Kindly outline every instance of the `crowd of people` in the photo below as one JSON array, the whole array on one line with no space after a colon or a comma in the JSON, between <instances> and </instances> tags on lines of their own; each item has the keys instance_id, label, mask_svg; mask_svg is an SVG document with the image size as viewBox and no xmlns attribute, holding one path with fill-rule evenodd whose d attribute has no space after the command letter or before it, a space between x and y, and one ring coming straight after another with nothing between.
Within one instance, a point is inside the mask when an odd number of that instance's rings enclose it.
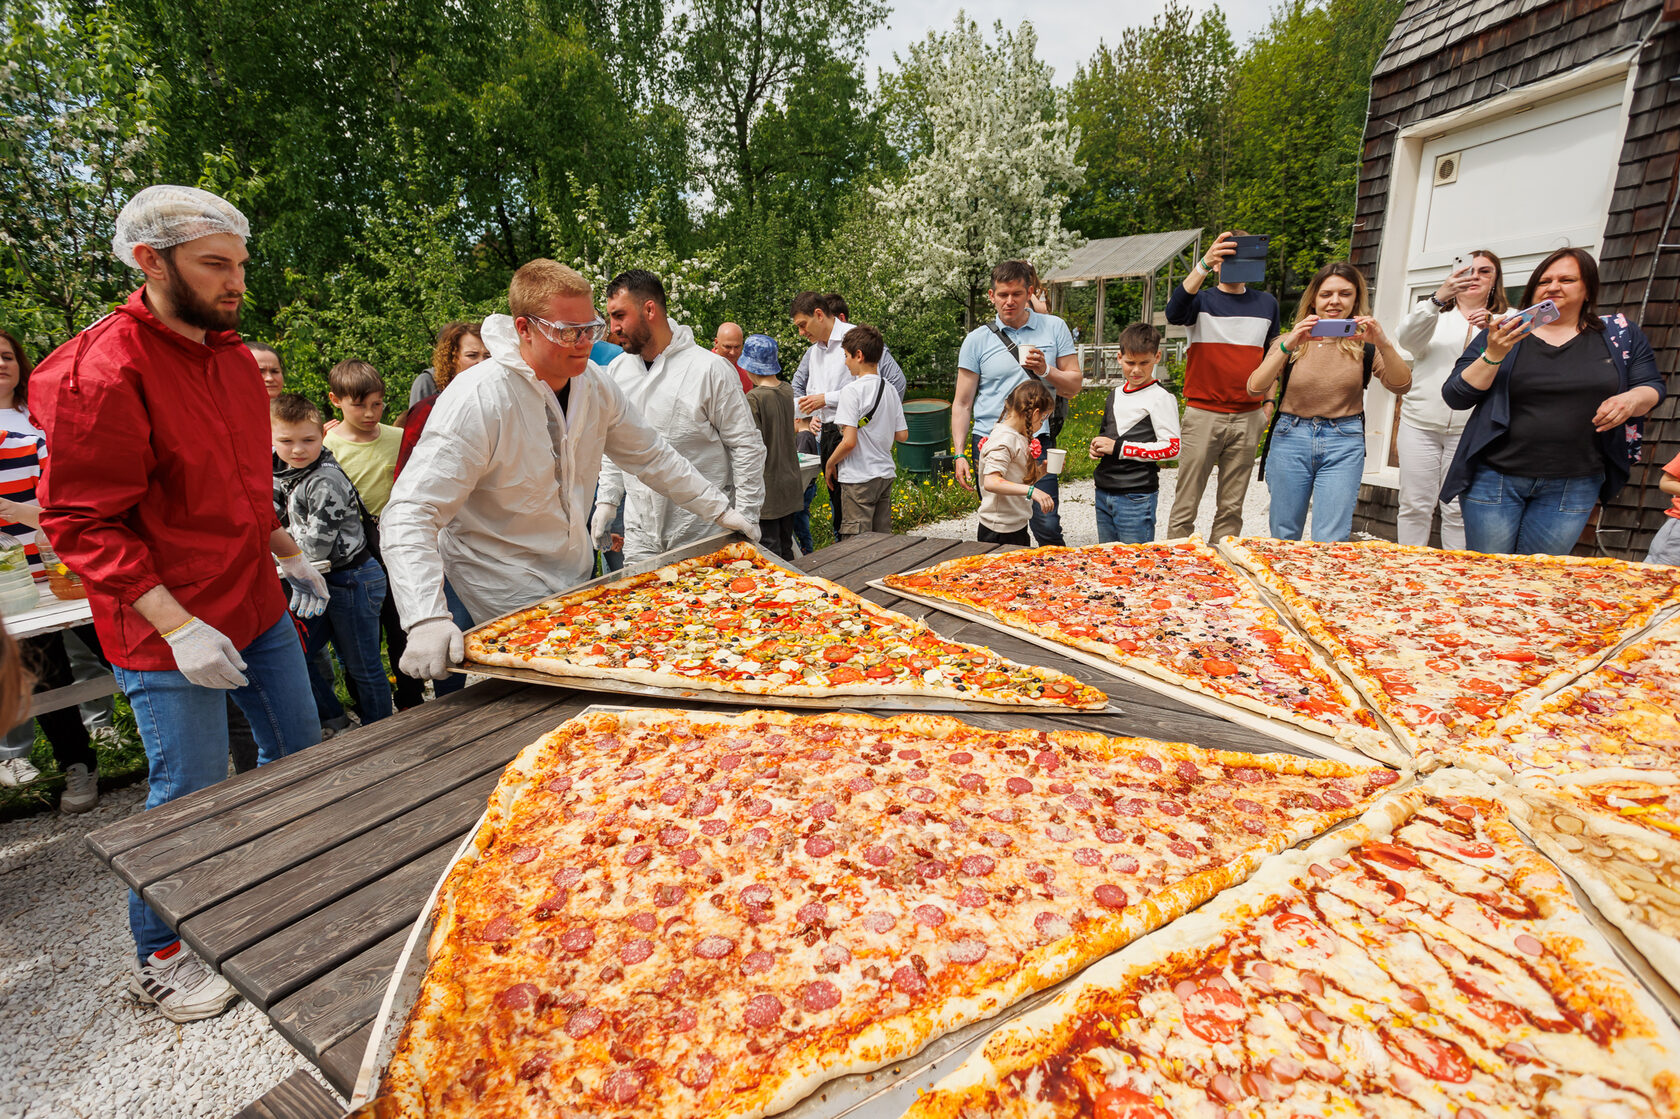
<instances>
[{"instance_id":1,"label":"crowd of people","mask_svg":"<svg viewBox=\"0 0 1680 1119\"><path fill-rule=\"evenodd\" d=\"M460 687L464 631L593 577L731 531L788 558L813 549L809 518L816 485L801 478L800 454L815 454L828 488L835 537L890 530L895 443L907 440L905 376L876 326L852 322L843 296L806 291L793 296L787 314L808 345L788 378L774 337L724 322L708 348L671 315L660 277L631 269L598 292L572 267L538 258L511 277L506 314L446 325L397 422L386 425L386 379L367 361L341 361L328 374L331 418L310 398L288 391L280 354L238 335L249 225L235 206L204 190L160 185L137 193L118 215L113 251L144 280L123 305L32 367L20 341L0 330L0 519L36 562L46 543L87 584L94 625L27 643L37 690L73 678L72 642L111 667L133 710L150 768L149 808L239 771L308 748L356 719L366 724ZM1237 236L1226 232L1170 296L1165 317L1188 334L1182 403L1160 380L1162 333L1135 322L1119 335L1121 382L1107 394L1100 432L1080 451L1094 461L1098 539L1141 543L1155 538L1161 464L1178 460L1168 536L1190 536L1209 475L1219 472L1213 536L1238 533L1256 457L1271 492L1270 532L1286 538L1347 539L1366 453L1363 413L1372 378L1402 398L1400 539L1425 544L1439 506L1444 543L1487 551L1568 551L1595 505L1622 486L1637 451L1637 423L1663 395L1650 347L1633 323L1596 313L1597 274L1588 253L1560 249L1533 271L1522 305L1547 300L1557 315L1510 320L1499 258L1480 250L1407 314L1393 339L1371 314L1364 275L1347 262L1330 262L1311 278L1287 333L1273 296L1219 277ZM994 267L988 294L996 314L963 340L951 413L956 481L979 494L981 541L1062 544L1057 484L1066 404L1084 385L1072 331L1049 308L1031 264L1009 259ZM221 1013L236 997L137 895L129 895L134 995L177 1023ZM60 807L78 812L98 801L97 762L81 715L63 710L40 718L67 782ZM15 743L0 758L0 780L17 785L34 774ZM1669 520L1652 558L1680 561L1680 534ZM1663 487L1680 494L1680 461Z\"/></svg>"}]
</instances>

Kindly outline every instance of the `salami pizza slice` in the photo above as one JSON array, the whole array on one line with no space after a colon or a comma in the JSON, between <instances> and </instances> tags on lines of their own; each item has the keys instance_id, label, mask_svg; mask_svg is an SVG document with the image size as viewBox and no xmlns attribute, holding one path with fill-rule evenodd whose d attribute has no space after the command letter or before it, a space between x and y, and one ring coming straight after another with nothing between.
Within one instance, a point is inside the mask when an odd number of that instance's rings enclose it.
<instances>
[{"instance_id":1,"label":"salami pizza slice","mask_svg":"<svg viewBox=\"0 0 1680 1119\"><path fill-rule=\"evenodd\" d=\"M1083 709L1106 707L1105 694L1057 670L1016 664L984 648L946 640L919 622L882 608L828 580L796 573L771 563L748 544L735 544L709 555L672 564L657 571L553 598L472 632L465 643L468 662L534 669L563 676L601 678L656 686L772 697L928 696L1019 706Z\"/></svg>"},{"instance_id":2,"label":"salami pizza slice","mask_svg":"<svg viewBox=\"0 0 1680 1119\"><path fill-rule=\"evenodd\" d=\"M1676 1116L1680 1111L1680 1032L1575 904L1559 871L1521 840L1489 786L1463 771L1446 770L1378 805L1358 823L1270 861L1247 884L1095 966L1053 1001L995 1032L972 1057L911 1108L910 1119L999 1117L1145 1119L1197 1116L1446 1116L1461 1119L1545 1115Z\"/></svg>"},{"instance_id":3,"label":"salami pizza slice","mask_svg":"<svg viewBox=\"0 0 1680 1119\"><path fill-rule=\"evenodd\" d=\"M469 855L452 870L441 892L425 980L370 1115L393 1116L758 1116L782 1110L831 1077L878 1067L913 1053L942 1032L990 1015L1194 907L1250 873L1264 856L1360 811L1399 779L1393 771L1276 754L1254 755L1079 733L982 730L945 717L637 712L582 716L525 750L505 773Z\"/></svg>"},{"instance_id":4,"label":"salami pizza slice","mask_svg":"<svg viewBox=\"0 0 1680 1119\"><path fill-rule=\"evenodd\" d=\"M887 585L914 595L955 602L992 616L1005 625L1089 652L1154 678L1293 725L1398 765L1406 760L1350 686L1251 589L1210 546L1194 539L1180 542L1039 549L960 558L884 580Z\"/></svg>"},{"instance_id":5,"label":"salami pizza slice","mask_svg":"<svg viewBox=\"0 0 1680 1119\"><path fill-rule=\"evenodd\" d=\"M1491 555L1395 545L1384 542L1320 543L1227 537L1221 547L1281 600L1310 637L1325 649L1416 756L1429 749L1455 759L1499 719L1536 706L1550 693L1591 668L1680 597L1680 569L1603 559Z\"/></svg>"}]
</instances>

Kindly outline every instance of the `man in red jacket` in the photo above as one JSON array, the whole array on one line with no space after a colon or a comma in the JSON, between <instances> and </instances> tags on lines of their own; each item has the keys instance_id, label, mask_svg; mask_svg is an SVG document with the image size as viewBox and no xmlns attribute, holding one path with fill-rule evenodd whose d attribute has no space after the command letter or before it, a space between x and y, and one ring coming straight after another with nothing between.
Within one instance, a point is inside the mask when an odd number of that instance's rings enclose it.
<instances>
[{"instance_id":1,"label":"man in red jacket","mask_svg":"<svg viewBox=\"0 0 1680 1119\"><path fill-rule=\"evenodd\" d=\"M226 778L228 759L226 697L229 693L251 723L263 763L318 743L319 725L301 647L274 564L278 558L299 615L312 616L324 609L328 588L278 522L273 508L268 400L257 364L235 330L243 294L248 224L238 210L217 196L192 188L155 185L132 198L117 217L114 249L120 261L145 273L145 283L120 308L60 347L34 371L31 406L52 450L41 487L42 527L66 564L84 579L100 640L135 714L151 768L148 809ZM174 1022L219 1015L238 995L184 947L163 919L132 893L129 916L138 954L130 989Z\"/></svg>"}]
</instances>

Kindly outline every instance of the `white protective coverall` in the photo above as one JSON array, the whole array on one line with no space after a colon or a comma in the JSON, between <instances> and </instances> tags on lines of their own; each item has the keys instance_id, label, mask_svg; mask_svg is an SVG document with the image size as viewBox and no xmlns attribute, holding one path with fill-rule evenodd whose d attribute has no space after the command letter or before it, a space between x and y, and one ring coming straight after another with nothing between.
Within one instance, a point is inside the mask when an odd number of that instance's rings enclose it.
<instances>
[{"instance_id":1,"label":"white protective coverall","mask_svg":"<svg viewBox=\"0 0 1680 1119\"><path fill-rule=\"evenodd\" d=\"M663 440L600 367L593 364L571 381L566 408L521 358L517 333L509 315L486 318L481 335L492 357L458 375L441 394L411 458L399 476L381 520L382 551L404 628L449 615L442 589L445 573L478 625L589 579L595 555L587 524L604 455L708 524L729 509L728 500Z\"/></svg>"},{"instance_id":2,"label":"white protective coverall","mask_svg":"<svg viewBox=\"0 0 1680 1119\"><path fill-rule=\"evenodd\" d=\"M749 520L757 522L764 495L765 448L733 366L727 359L697 346L691 328L671 322L672 340L649 367L636 355L623 353L608 366L607 374L666 441L702 475L729 496L735 508ZM650 487L647 476L637 481L607 461L602 467L598 503L616 506L625 501L624 559L627 566L717 533L712 517L695 515Z\"/></svg>"}]
</instances>

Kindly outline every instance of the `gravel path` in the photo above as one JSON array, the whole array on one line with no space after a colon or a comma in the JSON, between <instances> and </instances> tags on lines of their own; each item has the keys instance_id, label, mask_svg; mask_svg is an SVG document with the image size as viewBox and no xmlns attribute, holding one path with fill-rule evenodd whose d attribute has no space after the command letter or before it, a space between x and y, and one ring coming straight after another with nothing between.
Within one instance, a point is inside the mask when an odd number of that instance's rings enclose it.
<instances>
[{"instance_id":1,"label":"gravel path","mask_svg":"<svg viewBox=\"0 0 1680 1119\"><path fill-rule=\"evenodd\" d=\"M1093 480L1086 479L1061 487L1060 503L1064 538L1069 547L1097 544ZM1268 528L1269 489L1263 481L1252 480L1246 496L1243 521L1243 534L1267 534ZM977 538L978 510L965 516L934 523L913 530L914 534L941 538L973 540ZM1176 487L1177 472L1174 468L1160 471L1160 490L1157 511L1157 538L1166 538L1168 519ZM1214 514L1217 475L1212 475L1206 487L1196 520L1196 529L1205 539L1210 535Z\"/></svg>"},{"instance_id":2,"label":"gravel path","mask_svg":"<svg viewBox=\"0 0 1680 1119\"><path fill-rule=\"evenodd\" d=\"M126 988L132 943L128 932L126 889L87 849L82 836L140 810L146 793L144 782L105 794L96 810L78 817L49 812L0 824L0 1032L6 1052L0 1062L0 1117L211 1117L225 1119L306 1063L270 1025L265 1015L243 1000L220 1018L179 1026L136 1004Z\"/></svg>"}]
</instances>

